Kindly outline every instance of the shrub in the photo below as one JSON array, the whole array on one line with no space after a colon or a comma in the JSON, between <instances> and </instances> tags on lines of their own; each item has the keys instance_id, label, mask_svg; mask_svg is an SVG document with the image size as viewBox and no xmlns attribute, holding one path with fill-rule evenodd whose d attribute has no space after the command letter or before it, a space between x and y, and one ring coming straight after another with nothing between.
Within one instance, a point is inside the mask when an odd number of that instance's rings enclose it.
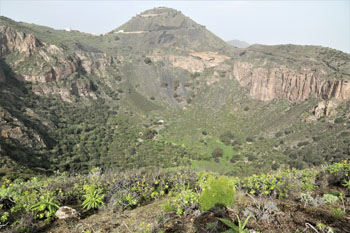
<instances>
[{"instance_id":1,"label":"shrub","mask_svg":"<svg viewBox=\"0 0 350 233\"><path fill-rule=\"evenodd\" d=\"M247 137L246 140L248 142L253 142L253 138L249 137Z\"/></svg>"},{"instance_id":2,"label":"shrub","mask_svg":"<svg viewBox=\"0 0 350 233\"><path fill-rule=\"evenodd\" d=\"M283 132L287 135L293 132L292 130L287 129Z\"/></svg>"},{"instance_id":3,"label":"shrub","mask_svg":"<svg viewBox=\"0 0 350 233\"><path fill-rule=\"evenodd\" d=\"M152 60L148 57L147 56L144 60L145 63L147 64L151 64L152 62Z\"/></svg>"},{"instance_id":4,"label":"shrub","mask_svg":"<svg viewBox=\"0 0 350 233\"><path fill-rule=\"evenodd\" d=\"M244 109L244 111L248 111L249 109L250 108L246 106Z\"/></svg>"},{"instance_id":5,"label":"shrub","mask_svg":"<svg viewBox=\"0 0 350 233\"><path fill-rule=\"evenodd\" d=\"M191 210L195 208L198 202L198 194L192 190L187 186L183 186L181 190L181 192L175 193L175 196L173 200L168 202L162 206L163 210L167 212L174 211L175 211L177 215L182 216L180 215L185 215Z\"/></svg>"},{"instance_id":6,"label":"shrub","mask_svg":"<svg viewBox=\"0 0 350 233\"><path fill-rule=\"evenodd\" d=\"M196 78L200 76L200 73L198 72L193 73L191 76L193 77L191 78Z\"/></svg>"},{"instance_id":7,"label":"shrub","mask_svg":"<svg viewBox=\"0 0 350 233\"><path fill-rule=\"evenodd\" d=\"M223 155L223 149L221 148L215 148L212 153L212 156L215 158L222 157Z\"/></svg>"},{"instance_id":8,"label":"shrub","mask_svg":"<svg viewBox=\"0 0 350 233\"><path fill-rule=\"evenodd\" d=\"M249 154L247 155L248 161L252 161L256 160L256 156L253 154Z\"/></svg>"},{"instance_id":9,"label":"shrub","mask_svg":"<svg viewBox=\"0 0 350 233\"><path fill-rule=\"evenodd\" d=\"M146 129L143 135L143 139L148 140L152 139L156 136L154 135L157 135L157 131L152 129Z\"/></svg>"},{"instance_id":10,"label":"shrub","mask_svg":"<svg viewBox=\"0 0 350 233\"><path fill-rule=\"evenodd\" d=\"M234 202L235 196L235 186L233 180L225 176L221 176L217 178L213 176L209 176L206 181L202 186L202 192L199 197L199 201L200 207L202 211L207 211L211 209L216 206L232 206Z\"/></svg>"},{"instance_id":11,"label":"shrub","mask_svg":"<svg viewBox=\"0 0 350 233\"><path fill-rule=\"evenodd\" d=\"M87 210L94 209L96 209L104 204L103 197L104 199L104 194L102 194L102 190L98 188L96 188L95 184L91 184L89 185L85 185L84 187L85 193L84 197L85 199L83 203L82 202L82 207Z\"/></svg>"},{"instance_id":12,"label":"shrub","mask_svg":"<svg viewBox=\"0 0 350 233\"><path fill-rule=\"evenodd\" d=\"M345 213L343 210L344 209L342 209L338 207L339 208L331 208L331 213L332 217L337 218L335 219L340 219L344 217Z\"/></svg>"},{"instance_id":13,"label":"shrub","mask_svg":"<svg viewBox=\"0 0 350 233\"><path fill-rule=\"evenodd\" d=\"M309 144L309 142L307 141L302 141L304 142L300 142L296 145L299 147L301 147Z\"/></svg>"},{"instance_id":14,"label":"shrub","mask_svg":"<svg viewBox=\"0 0 350 233\"><path fill-rule=\"evenodd\" d=\"M350 134L350 132L347 132L345 131L341 133L340 136L343 137L348 137Z\"/></svg>"},{"instance_id":15,"label":"shrub","mask_svg":"<svg viewBox=\"0 0 350 233\"><path fill-rule=\"evenodd\" d=\"M276 138L280 137L284 134L281 132L277 132L275 135Z\"/></svg>"},{"instance_id":16,"label":"shrub","mask_svg":"<svg viewBox=\"0 0 350 233\"><path fill-rule=\"evenodd\" d=\"M230 145L234 138L234 135L229 131L226 132L220 135L220 140L226 145Z\"/></svg>"},{"instance_id":17,"label":"shrub","mask_svg":"<svg viewBox=\"0 0 350 233\"><path fill-rule=\"evenodd\" d=\"M304 163L302 161L298 160L292 160L294 161L290 161L288 162L291 168L294 168L299 169L299 170L304 168Z\"/></svg>"},{"instance_id":18,"label":"shrub","mask_svg":"<svg viewBox=\"0 0 350 233\"><path fill-rule=\"evenodd\" d=\"M339 124L340 123L344 123L344 119L340 117L341 118L336 118L334 122L335 123Z\"/></svg>"},{"instance_id":19,"label":"shrub","mask_svg":"<svg viewBox=\"0 0 350 233\"><path fill-rule=\"evenodd\" d=\"M55 217L56 210L59 209L59 204L56 199L57 198L51 195L52 194L48 194L44 196L40 196L40 201L35 204L31 206L31 209L37 213L37 217L40 219L46 218L48 220L53 220Z\"/></svg>"},{"instance_id":20,"label":"shrub","mask_svg":"<svg viewBox=\"0 0 350 233\"><path fill-rule=\"evenodd\" d=\"M276 170L281 166L277 163L273 163L275 164L272 164L271 168L273 169L271 170Z\"/></svg>"},{"instance_id":21,"label":"shrub","mask_svg":"<svg viewBox=\"0 0 350 233\"><path fill-rule=\"evenodd\" d=\"M332 204L338 201L339 198L337 196L330 194L324 194L323 196L323 200L329 204Z\"/></svg>"}]
</instances>

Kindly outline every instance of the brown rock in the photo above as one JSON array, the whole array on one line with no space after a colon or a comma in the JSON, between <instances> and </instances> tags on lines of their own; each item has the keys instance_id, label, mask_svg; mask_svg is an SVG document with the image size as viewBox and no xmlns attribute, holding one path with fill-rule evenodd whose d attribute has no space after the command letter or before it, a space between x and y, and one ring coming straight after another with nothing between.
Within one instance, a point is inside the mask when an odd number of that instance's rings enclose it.
<instances>
[{"instance_id":1,"label":"brown rock","mask_svg":"<svg viewBox=\"0 0 350 233\"><path fill-rule=\"evenodd\" d=\"M317 106L315 107L314 112L314 116L318 119L322 117L326 117L335 115L336 113L336 109L339 104L339 101L335 100L332 100L328 101L323 101L319 102Z\"/></svg>"},{"instance_id":2,"label":"brown rock","mask_svg":"<svg viewBox=\"0 0 350 233\"><path fill-rule=\"evenodd\" d=\"M5 138L6 138L10 137L8 136L8 132L6 130L2 129L1 132L1 136Z\"/></svg>"},{"instance_id":3,"label":"brown rock","mask_svg":"<svg viewBox=\"0 0 350 233\"><path fill-rule=\"evenodd\" d=\"M308 71L298 71L287 68L266 68L260 67L254 69L252 64L247 62L236 62L234 65L233 74L242 86L249 88L251 96L255 99L266 101L278 98L284 98L291 102L296 102L303 101L313 96L319 98L327 100L331 99L342 100L350 99L350 82L346 80L325 80L318 77L314 72Z\"/></svg>"},{"instance_id":4,"label":"brown rock","mask_svg":"<svg viewBox=\"0 0 350 233\"><path fill-rule=\"evenodd\" d=\"M70 219L79 219L80 215L76 210L72 208L67 206L62 206L64 207L60 207L56 212L55 216L59 219L65 219L63 220Z\"/></svg>"},{"instance_id":5,"label":"brown rock","mask_svg":"<svg viewBox=\"0 0 350 233\"><path fill-rule=\"evenodd\" d=\"M33 36L34 35L24 33L22 32L18 32L14 29L6 26L1 26L0 29L0 56L3 56L15 50L16 50L22 53L25 53L27 57L31 56L35 49L38 47L42 46L42 43Z\"/></svg>"}]
</instances>

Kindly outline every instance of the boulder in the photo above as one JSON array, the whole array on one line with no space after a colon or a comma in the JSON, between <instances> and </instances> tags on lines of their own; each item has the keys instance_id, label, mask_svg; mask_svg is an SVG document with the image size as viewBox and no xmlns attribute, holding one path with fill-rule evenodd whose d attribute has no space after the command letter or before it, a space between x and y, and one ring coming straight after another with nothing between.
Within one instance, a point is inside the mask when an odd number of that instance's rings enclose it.
<instances>
[{"instance_id":1,"label":"boulder","mask_svg":"<svg viewBox=\"0 0 350 233\"><path fill-rule=\"evenodd\" d=\"M78 211L72 208L67 206L62 206L64 207L60 207L56 212L55 216L59 219L65 219L63 220L70 219L79 219L80 215Z\"/></svg>"}]
</instances>

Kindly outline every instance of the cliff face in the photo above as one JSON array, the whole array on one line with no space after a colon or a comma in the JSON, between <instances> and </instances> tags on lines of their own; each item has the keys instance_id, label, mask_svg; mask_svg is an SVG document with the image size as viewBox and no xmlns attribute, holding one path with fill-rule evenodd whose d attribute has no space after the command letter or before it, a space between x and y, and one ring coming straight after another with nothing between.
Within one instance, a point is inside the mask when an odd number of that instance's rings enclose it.
<instances>
[{"instance_id":1,"label":"cliff face","mask_svg":"<svg viewBox=\"0 0 350 233\"><path fill-rule=\"evenodd\" d=\"M18 32L15 30L9 27L5 26L0 26L0 56L3 56L16 50L21 53L23 53L28 57L31 55L36 48L42 46L41 42L34 37L34 36L30 34L26 34L22 32Z\"/></svg>"},{"instance_id":2,"label":"cliff face","mask_svg":"<svg viewBox=\"0 0 350 233\"><path fill-rule=\"evenodd\" d=\"M115 60L111 57L101 52L97 53L78 51L68 51L65 49L39 40L33 35L18 31L10 27L4 26L0 26L0 57L6 59L7 55L13 58L5 60L12 70L16 79L20 81L32 82L34 93L42 95L57 94L65 101L72 101L72 98L79 97L88 97L97 98L92 89L92 85L90 81L77 79L76 77L94 74L99 77L106 75L105 69L111 65ZM5 76L0 66L0 82L5 82ZM58 86L58 82L65 79L69 82L61 82ZM56 85L48 84L56 81Z\"/></svg>"},{"instance_id":3,"label":"cliff face","mask_svg":"<svg viewBox=\"0 0 350 233\"><path fill-rule=\"evenodd\" d=\"M329 99L333 98L339 100L345 100L350 99L350 82L346 80L326 80L319 78L315 72L309 71L298 71L288 68L262 68L264 67L254 68L252 64L247 62L236 62L234 65L233 74L242 86L249 88L251 97L255 99L266 101L272 100L276 98L284 98L292 102L296 102L303 101L311 97L315 97L323 99Z\"/></svg>"}]
</instances>

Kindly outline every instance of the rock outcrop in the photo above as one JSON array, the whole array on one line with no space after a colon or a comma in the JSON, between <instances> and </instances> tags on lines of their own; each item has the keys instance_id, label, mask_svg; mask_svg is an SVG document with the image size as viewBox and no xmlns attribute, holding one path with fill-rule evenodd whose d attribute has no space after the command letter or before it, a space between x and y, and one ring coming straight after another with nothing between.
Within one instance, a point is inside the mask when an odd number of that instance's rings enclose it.
<instances>
[{"instance_id":1,"label":"rock outcrop","mask_svg":"<svg viewBox=\"0 0 350 233\"><path fill-rule=\"evenodd\" d=\"M311 71L299 71L284 67L278 68L253 67L253 64L246 62L235 62L234 67L233 74L242 86L248 87L252 98L260 100L269 101L278 98L284 98L292 102L296 102L303 101L311 97L315 97L327 100L333 98L339 100L345 100L350 99L350 82L346 80L327 80L318 77L316 73Z\"/></svg>"},{"instance_id":2,"label":"rock outcrop","mask_svg":"<svg viewBox=\"0 0 350 233\"><path fill-rule=\"evenodd\" d=\"M10 53L13 51L17 50L18 52L23 53L28 57L31 55L36 48L42 46L42 43L38 40L32 35L17 31L9 27L5 26L0 26L0 57Z\"/></svg>"},{"instance_id":3,"label":"rock outcrop","mask_svg":"<svg viewBox=\"0 0 350 233\"><path fill-rule=\"evenodd\" d=\"M75 97L86 97L97 98L93 91L93 85L91 82L73 78L77 76L94 74L100 77L107 75L105 69L111 66L114 61L113 57L109 56L101 52L70 51L66 49L48 43L42 42L30 34L18 31L10 27L4 26L0 26L0 56L6 56L12 53L17 58L9 61L7 65L13 70L14 76L17 80L29 82L33 83L32 89L35 94L46 95L58 94L65 101L71 102ZM5 82L5 76L0 66L0 82ZM70 79L69 81L58 84L62 79ZM58 82L55 84L49 84L47 83Z\"/></svg>"},{"instance_id":4,"label":"rock outcrop","mask_svg":"<svg viewBox=\"0 0 350 233\"><path fill-rule=\"evenodd\" d=\"M73 219L79 219L80 215L76 210L72 208L67 206L62 206L64 207L61 207L57 210L55 215L58 219L62 220Z\"/></svg>"}]
</instances>

